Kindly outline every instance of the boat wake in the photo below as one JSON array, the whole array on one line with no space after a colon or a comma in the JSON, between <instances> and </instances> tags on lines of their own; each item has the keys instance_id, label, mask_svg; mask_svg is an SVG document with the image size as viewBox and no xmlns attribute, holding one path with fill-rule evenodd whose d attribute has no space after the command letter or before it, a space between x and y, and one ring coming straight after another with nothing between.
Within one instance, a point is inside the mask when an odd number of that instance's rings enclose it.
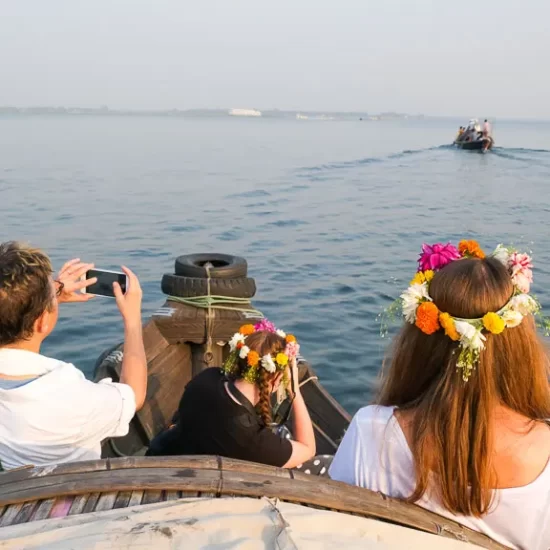
<instances>
[{"instance_id":1,"label":"boat wake","mask_svg":"<svg viewBox=\"0 0 550 550\"><path fill-rule=\"evenodd\" d=\"M436 146L415 150L406 150L379 157L369 157L347 161L338 162L307 167L298 168L296 171L299 175L306 177L308 174L328 171L348 169L373 164L385 162L393 160L397 160L411 156L433 151L452 148L452 144Z\"/></svg>"},{"instance_id":2,"label":"boat wake","mask_svg":"<svg viewBox=\"0 0 550 550\"><path fill-rule=\"evenodd\" d=\"M384 156L376 157L369 157L347 161L337 162L306 167L296 169L297 177L309 177L313 175L317 175L324 172L349 169L380 163L402 159L412 156L443 150L456 150L454 145L450 144L445 144L428 148L413 150L405 150ZM522 162L537 163L535 156L542 155L547 159L546 155L550 155L550 150L542 149L517 148L493 147L490 152L492 155L511 160L516 160Z\"/></svg>"}]
</instances>

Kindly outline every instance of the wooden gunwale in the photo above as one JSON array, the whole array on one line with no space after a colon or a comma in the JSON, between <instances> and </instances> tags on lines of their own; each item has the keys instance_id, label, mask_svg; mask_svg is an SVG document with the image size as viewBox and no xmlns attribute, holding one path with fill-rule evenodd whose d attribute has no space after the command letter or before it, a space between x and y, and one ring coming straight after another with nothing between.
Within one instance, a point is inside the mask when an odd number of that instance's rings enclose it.
<instances>
[{"instance_id":1,"label":"wooden gunwale","mask_svg":"<svg viewBox=\"0 0 550 550\"><path fill-rule=\"evenodd\" d=\"M219 457L192 456L188 457L129 457L59 465L55 467L28 468L0 474L0 505L5 511L0 520L0 526L32 520L32 513L46 502L65 497L76 497L70 505L69 514L90 512L198 495L218 497L240 496L258 498L263 497L274 498L293 503L363 516L380 520L457 540L470 542L489 549L506 549L482 534L412 504L386 497L378 493L326 479L277 468Z\"/></svg>"}]
</instances>

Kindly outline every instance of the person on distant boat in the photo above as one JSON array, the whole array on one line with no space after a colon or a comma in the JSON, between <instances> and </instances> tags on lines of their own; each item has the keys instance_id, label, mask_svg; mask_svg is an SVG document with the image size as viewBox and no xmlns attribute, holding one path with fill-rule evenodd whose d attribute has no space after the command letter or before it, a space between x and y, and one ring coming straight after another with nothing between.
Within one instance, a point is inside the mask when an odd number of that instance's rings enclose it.
<instances>
[{"instance_id":1,"label":"person on distant boat","mask_svg":"<svg viewBox=\"0 0 550 550\"><path fill-rule=\"evenodd\" d=\"M130 281L125 295L115 282L116 301L123 318L125 330L124 357L122 362L121 383L113 383L108 379L98 384L86 380L82 372L72 365L40 354L42 343L55 328L58 318L58 304L70 302L84 302L94 297L79 291L97 281L80 279L94 265L82 263L77 259L66 262L54 281L50 259L42 251L14 242L0 243L0 462L5 469L29 465L46 465L101 458L101 443L104 438L127 435L131 419L144 402L147 382L147 367L141 329L141 289L137 278L128 268L122 268Z\"/></svg>"},{"instance_id":2,"label":"person on distant boat","mask_svg":"<svg viewBox=\"0 0 550 550\"><path fill-rule=\"evenodd\" d=\"M463 135L465 130L463 126L460 126L456 136L455 141L460 141Z\"/></svg>"},{"instance_id":3,"label":"person on distant boat","mask_svg":"<svg viewBox=\"0 0 550 550\"><path fill-rule=\"evenodd\" d=\"M479 531L512 548L543 550L550 548L550 418L549 354L536 334L535 315L540 316L540 305L529 294L532 277L532 262L528 255L500 245L487 257L475 241L461 241L457 249L451 244L424 245L419 261L419 270L399 300L406 323L394 343L391 360L375 404L361 409L352 420L329 471L331 478L407 500Z\"/></svg>"},{"instance_id":4,"label":"person on distant boat","mask_svg":"<svg viewBox=\"0 0 550 550\"><path fill-rule=\"evenodd\" d=\"M482 131L483 137L487 138L490 137L491 131L490 123L489 123L487 119L485 119L483 124L483 128Z\"/></svg>"},{"instance_id":5,"label":"person on distant boat","mask_svg":"<svg viewBox=\"0 0 550 550\"><path fill-rule=\"evenodd\" d=\"M281 467L293 468L314 457L316 448L313 426L297 381L298 375L296 358L298 346L294 337L277 330L269 321L265 320L256 325L244 325L229 342L231 351L222 369L208 367L189 382L180 401L176 424L153 440L147 455L193 455L197 454L218 455ZM274 392L287 392L292 397L293 426L294 440L282 436L274 430L272 422L271 397Z\"/></svg>"}]
</instances>

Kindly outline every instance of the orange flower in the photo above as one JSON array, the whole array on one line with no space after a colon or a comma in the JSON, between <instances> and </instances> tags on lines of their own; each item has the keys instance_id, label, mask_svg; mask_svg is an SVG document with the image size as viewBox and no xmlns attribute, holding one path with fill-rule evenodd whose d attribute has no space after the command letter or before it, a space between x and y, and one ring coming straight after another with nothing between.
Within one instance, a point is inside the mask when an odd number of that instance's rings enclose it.
<instances>
[{"instance_id":1,"label":"orange flower","mask_svg":"<svg viewBox=\"0 0 550 550\"><path fill-rule=\"evenodd\" d=\"M242 326L241 326L238 332L245 336L251 335L255 332L254 325L250 324L246 324Z\"/></svg>"},{"instance_id":2,"label":"orange flower","mask_svg":"<svg viewBox=\"0 0 550 550\"><path fill-rule=\"evenodd\" d=\"M484 259L485 255L477 241L473 240L461 240L458 245L458 249L461 255L465 257Z\"/></svg>"},{"instance_id":3,"label":"orange flower","mask_svg":"<svg viewBox=\"0 0 550 550\"><path fill-rule=\"evenodd\" d=\"M294 335L290 334L289 333L286 337L286 341L287 343L291 343L296 342L296 337Z\"/></svg>"},{"instance_id":4,"label":"orange flower","mask_svg":"<svg viewBox=\"0 0 550 550\"><path fill-rule=\"evenodd\" d=\"M423 302L418 308L416 314L416 326L426 334L432 334L440 328L439 319L439 311L436 305L432 302Z\"/></svg>"},{"instance_id":5,"label":"orange flower","mask_svg":"<svg viewBox=\"0 0 550 550\"><path fill-rule=\"evenodd\" d=\"M248 353L247 360L247 362L250 367L256 367L258 364L260 359L259 355L256 351L252 350Z\"/></svg>"},{"instance_id":6,"label":"orange flower","mask_svg":"<svg viewBox=\"0 0 550 550\"><path fill-rule=\"evenodd\" d=\"M460 339L460 335L458 333L455 328L454 323L451 317L448 313L440 313L439 317L439 321L444 330L446 335L454 341L458 341Z\"/></svg>"}]
</instances>

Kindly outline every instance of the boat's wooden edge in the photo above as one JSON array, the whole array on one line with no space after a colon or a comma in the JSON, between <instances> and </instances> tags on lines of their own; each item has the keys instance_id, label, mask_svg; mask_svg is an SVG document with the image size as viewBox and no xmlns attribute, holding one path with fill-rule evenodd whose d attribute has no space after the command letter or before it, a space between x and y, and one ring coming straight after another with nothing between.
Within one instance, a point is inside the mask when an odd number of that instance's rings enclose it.
<instances>
[{"instance_id":1,"label":"boat's wooden edge","mask_svg":"<svg viewBox=\"0 0 550 550\"><path fill-rule=\"evenodd\" d=\"M101 500L101 508L117 502L129 504L134 491L144 492L142 503L163 500L163 494L177 498L181 495L197 494L216 496L238 496L275 498L297 504L320 507L340 512L356 514L475 544L482 547L495 550L506 548L482 534L412 504L386 497L378 493L334 481L267 466L218 457L135 457L67 464L54 467L33 468L0 474L0 507L18 515L35 508L38 503L50 503L61 497L74 497L71 508L80 496L98 495L82 512L96 511L97 502Z\"/></svg>"}]
</instances>

